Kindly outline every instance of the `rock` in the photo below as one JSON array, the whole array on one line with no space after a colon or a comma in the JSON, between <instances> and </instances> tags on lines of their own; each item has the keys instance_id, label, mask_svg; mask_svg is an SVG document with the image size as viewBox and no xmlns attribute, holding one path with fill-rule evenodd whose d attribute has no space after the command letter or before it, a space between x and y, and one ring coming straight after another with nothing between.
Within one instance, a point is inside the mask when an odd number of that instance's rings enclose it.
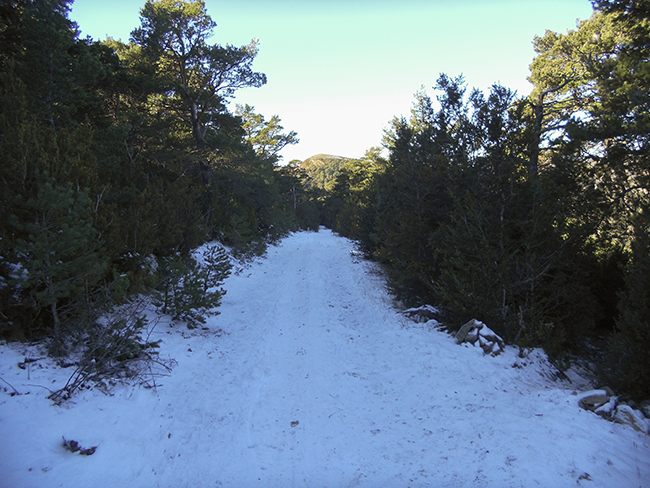
<instances>
[{"instance_id":1,"label":"rock","mask_svg":"<svg viewBox=\"0 0 650 488\"><path fill-rule=\"evenodd\" d=\"M405 315L416 322L420 323L427 322L435 318L440 315L439 310L434 307L430 305L424 305L414 308L410 308L401 312Z\"/></svg>"},{"instance_id":2,"label":"rock","mask_svg":"<svg viewBox=\"0 0 650 488\"><path fill-rule=\"evenodd\" d=\"M483 324L483 326L480 331L480 335L484 337L487 340L493 342L499 342L503 343L503 339L488 327Z\"/></svg>"},{"instance_id":3,"label":"rock","mask_svg":"<svg viewBox=\"0 0 650 488\"><path fill-rule=\"evenodd\" d=\"M485 354L490 354L495 356L502 352L505 348L505 343L501 337L484 324L476 319L472 319L460 328L455 337L458 344L465 343L469 343L473 345L481 347Z\"/></svg>"},{"instance_id":4,"label":"rock","mask_svg":"<svg viewBox=\"0 0 650 488\"><path fill-rule=\"evenodd\" d=\"M480 334L478 339L479 345L483 350L485 354L491 354L496 343L485 340Z\"/></svg>"},{"instance_id":5,"label":"rock","mask_svg":"<svg viewBox=\"0 0 650 488\"><path fill-rule=\"evenodd\" d=\"M433 319L426 321L425 324L428 328L433 329L439 329L443 328L443 326L440 322L435 319Z\"/></svg>"},{"instance_id":6,"label":"rock","mask_svg":"<svg viewBox=\"0 0 650 488\"><path fill-rule=\"evenodd\" d=\"M609 402L610 396L605 389L601 389L595 390L588 391L579 396L579 406L585 410L594 411Z\"/></svg>"},{"instance_id":7,"label":"rock","mask_svg":"<svg viewBox=\"0 0 650 488\"><path fill-rule=\"evenodd\" d=\"M650 400L646 400L640 403L639 409L642 411L646 418L650 419Z\"/></svg>"},{"instance_id":8,"label":"rock","mask_svg":"<svg viewBox=\"0 0 650 488\"><path fill-rule=\"evenodd\" d=\"M588 391L579 395L578 400L579 406L586 410L592 411L605 419L618 423L631 426L636 430L645 434L650 434L650 420L646 419L642 412L634 409L631 405L623 404L618 404L618 397L614 396L614 392L609 387L604 387L600 389Z\"/></svg>"},{"instance_id":9,"label":"rock","mask_svg":"<svg viewBox=\"0 0 650 488\"><path fill-rule=\"evenodd\" d=\"M469 342L475 344L478 338L478 334L480 330L484 327L483 323L475 319L472 319L461 327L461 329L456 333L455 337L458 344L465 342Z\"/></svg>"},{"instance_id":10,"label":"rock","mask_svg":"<svg viewBox=\"0 0 650 488\"><path fill-rule=\"evenodd\" d=\"M607 386L603 386L601 389L605 391L608 395L608 396L613 397L615 394L613 390Z\"/></svg>"},{"instance_id":11,"label":"rock","mask_svg":"<svg viewBox=\"0 0 650 488\"><path fill-rule=\"evenodd\" d=\"M636 430L645 434L648 434L650 428L648 420L638 411L633 409L630 405L618 405L615 411L613 420L617 423L633 426L632 427Z\"/></svg>"},{"instance_id":12,"label":"rock","mask_svg":"<svg viewBox=\"0 0 650 488\"><path fill-rule=\"evenodd\" d=\"M486 344L489 344L489 348L484 347L483 344L481 346L485 352L493 355L498 355L505 347L505 343L501 337L499 336L487 326L483 325L479 332L480 336Z\"/></svg>"},{"instance_id":13,"label":"rock","mask_svg":"<svg viewBox=\"0 0 650 488\"><path fill-rule=\"evenodd\" d=\"M472 345L476 345L476 343L479 339L479 330L478 328L474 328L469 331L462 342L466 342L472 344Z\"/></svg>"},{"instance_id":14,"label":"rock","mask_svg":"<svg viewBox=\"0 0 650 488\"><path fill-rule=\"evenodd\" d=\"M595 408L594 412L607 420L613 420L615 411L618 404L618 398L614 396L611 396L608 402L596 408Z\"/></svg>"}]
</instances>

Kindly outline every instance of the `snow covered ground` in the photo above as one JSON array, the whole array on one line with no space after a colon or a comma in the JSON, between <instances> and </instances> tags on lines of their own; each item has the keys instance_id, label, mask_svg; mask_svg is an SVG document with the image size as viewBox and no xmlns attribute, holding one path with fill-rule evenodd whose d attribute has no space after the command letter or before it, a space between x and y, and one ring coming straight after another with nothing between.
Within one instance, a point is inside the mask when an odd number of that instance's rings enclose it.
<instances>
[{"instance_id":1,"label":"snow covered ground","mask_svg":"<svg viewBox=\"0 0 650 488\"><path fill-rule=\"evenodd\" d=\"M161 356L175 358L177 365L156 390L118 385L110 397L95 389L82 391L61 407L51 406L46 395L63 384L72 371L56 369L48 359L41 359L20 370L17 364L40 353L32 346L0 345L0 487L97 487L486 487L650 487L650 437L623 425L610 423L579 407L574 391L585 386L553 380L553 371L538 351L521 360L513 347L497 357L484 356L479 348L459 346L448 334L408 320L395 310L373 265L352 255L353 244L323 229L318 233L296 233L268 250L268 255L228 278L221 314L208 320L207 329L191 330L163 321L156 328L153 338L162 339ZM89 457L64 450L61 437L98 450ZM13 396L7 382L22 394Z\"/></svg>"}]
</instances>

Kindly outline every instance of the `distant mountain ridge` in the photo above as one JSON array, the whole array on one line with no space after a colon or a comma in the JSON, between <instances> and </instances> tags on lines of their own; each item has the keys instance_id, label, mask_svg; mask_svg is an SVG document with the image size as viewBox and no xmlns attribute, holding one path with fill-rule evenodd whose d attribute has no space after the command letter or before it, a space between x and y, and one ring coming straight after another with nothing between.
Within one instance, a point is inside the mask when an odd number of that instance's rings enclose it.
<instances>
[{"instance_id":1,"label":"distant mountain ridge","mask_svg":"<svg viewBox=\"0 0 650 488\"><path fill-rule=\"evenodd\" d=\"M323 154L317 154L301 162L300 167L305 170L309 178L308 185L312 187L329 190L333 187L337 176L343 165L355 159L340 156Z\"/></svg>"}]
</instances>

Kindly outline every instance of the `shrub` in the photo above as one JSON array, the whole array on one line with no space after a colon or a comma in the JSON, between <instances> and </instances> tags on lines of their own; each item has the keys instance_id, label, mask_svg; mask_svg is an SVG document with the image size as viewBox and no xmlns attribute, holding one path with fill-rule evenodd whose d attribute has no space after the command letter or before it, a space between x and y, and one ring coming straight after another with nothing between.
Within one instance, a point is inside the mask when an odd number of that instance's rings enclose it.
<instances>
[{"instance_id":1,"label":"shrub","mask_svg":"<svg viewBox=\"0 0 650 488\"><path fill-rule=\"evenodd\" d=\"M230 273L231 266L224 248L207 247L202 254L201 264L192 258L184 258L177 256L164 262L162 268L163 280L158 288L158 296L161 300L161 308L163 313L171 315L174 320L182 320L187 322L189 328L193 328L200 324L204 324L207 317L216 315L220 313L215 309L221 304L221 299L226 292L221 286Z\"/></svg>"}]
</instances>

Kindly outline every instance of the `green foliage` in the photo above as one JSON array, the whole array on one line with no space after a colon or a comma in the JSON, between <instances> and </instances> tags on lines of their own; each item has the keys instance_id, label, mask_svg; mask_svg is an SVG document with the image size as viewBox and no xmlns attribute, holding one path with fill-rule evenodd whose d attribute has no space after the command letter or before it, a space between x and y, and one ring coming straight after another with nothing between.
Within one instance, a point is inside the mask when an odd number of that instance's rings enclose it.
<instances>
[{"instance_id":1,"label":"green foliage","mask_svg":"<svg viewBox=\"0 0 650 488\"><path fill-rule=\"evenodd\" d=\"M608 352L607 382L637 396L647 396L647 314L644 310L648 292L646 212L650 183L647 170L650 127L647 66L650 53L650 23L646 8L634 2L596 2L604 7L565 35L548 31L533 41L537 56L531 66L532 95L518 100L508 89L494 85L487 96L477 91L467 93L462 79L441 75L437 84L437 105L421 90L409 119L394 119L384 143L390 153L388 162L368 178L353 165L342 165L325 198L324 222L348 236L358 239L363 249L385 265L394 292L407 301L429 301L445 308L451 330L473 317L486 321L503 337L524 347L544 346L551 357L561 362L568 349L590 335L612 331L615 316L620 315ZM617 305L616 296L625 283L625 292ZM628 259L626 270L618 267Z\"/></svg>"},{"instance_id":2,"label":"green foliage","mask_svg":"<svg viewBox=\"0 0 650 488\"><path fill-rule=\"evenodd\" d=\"M295 230L299 228L304 229L318 231L320 224L320 210L317 203L320 193L318 190L308 189L306 184L307 176L306 172L302 169L298 160L294 160L285 166L281 166L275 169L276 173L280 176L279 180L279 190L283 197L284 207L294 211L296 221L290 229Z\"/></svg>"},{"instance_id":3,"label":"green foliage","mask_svg":"<svg viewBox=\"0 0 650 488\"><path fill-rule=\"evenodd\" d=\"M648 352L650 345L650 227L647 221L647 215L642 215L635 220L636 237L632 245L632 256L626 270L625 289L620 298L620 315L615 333L610 338L601 379L618 391L624 392L639 400L650 398L650 356Z\"/></svg>"},{"instance_id":4,"label":"green foliage","mask_svg":"<svg viewBox=\"0 0 650 488\"><path fill-rule=\"evenodd\" d=\"M375 148L358 160L318 154L299 164L277 167L279 150L298 141L294 132L285 133L276 115L267 120L246 104L232 115L225 104L237 89L264 85L266 76L251 69L258 50L257 40L240 47L207 44L215 25L201 0L147 0L131 42L80 40L68 17L69 0L41 0L32 2L3 2L0 11L0 206L6 218L0 221L0 333L23 339L47 335L62 349L85 338L95 345L76 378L87 378L93 357L134 358L142 344L137 334L145 330L138 314L97 329L97 316L114 300L128 300L129 293L146 291L158 279L163 308L192 327L203 322L220 302L227 265L224 255L205 256L203 267L185 256L208 239L220 239L243 253L262 252L267 243L301 227L316 230L321 223L359 241L365 253L384 263L394 289L402 298L443 304L454 324L476 316L505 337L525 347L543 345L555 358L598 326L607 332L617 326L609 345L605 378L623 392L647 397L648 295L648 135L650 131L650 24L646 2L595 2L596 13L565 34L548 31L533 41L537 55L531 66L532 95L518 99L505 87L495 86L486 94L467 91L463 79L440 75L435 101L420 90L409 118L393 119L384 141L388 160ZM157 274L150 264L153 258L162 264Z\"/></svg>"},{"instance_id":5,"label":"green foliage","mask_svg":"<svg viewBox=\"0 0 650 488\"><path fill-rule=\"evenodd\" d=\"M90 201L85 191L75 191L70 183L63 186L57 185L47 177L39 186L37 196L24 204L23 210L30 220L19 221L14 215L13 220L16 232L24 237L17 240L16 255L20 271L14 286L19 289L23 297L30 297L36 307L47 309L50 313L54 329L53 338L58 344L64 340L61 335L62 319L72 320L80 315L86 307L88 290L93 288L103 276L106 266L100 253L100 244L96 230L92 226L92 218L90 212ZM62 308L66 316L61 317Z\"/></svg>"},{"instance_id":6,"label":"green foliage","mask_svg":"<svg viewBox=\"0 0 650 488\"><path fill-rule=\"evenodd\" d=\"M254 150L257 155L265 160L269 160L273 163L279 159L278 152L288 145L298 144L297 132L292 131L286 134L282 132L283 128L280 124L279 116L275 115L267 122L262 114L256 114L252 106L246 104L244 105L237 105L236 115L242 119L242 127L245 132L245 140Z\"/></svg>"},{"instance_id":7,"label":"green foliage","mask_svg":"<svg viewBox=\"0 0 650 488\"><path fill-rule=\"evenodd\" d=\"M612 332L615 316L620 315L608 351L607 382L627 393L647 397L647 315L644 304L648 302L646 218L650 185L647 169L650 126L647 65L650 54L650 23L645 2L595 2L603 7L565 35L548 31L533 41L537 56L531 66L532 95L518 100L508 89L494 85L488 94L466 91L462 77L453 79L443 74L437 81L437 104L420 90L410 118L394 119L383 144L389 151L389 161L368 178L352 164L339 167L324 200L323 221L344 234L359 240L362 248L385 265L394 292L407 301L429 301L445 308L451 329L474 317L485 321L503 337L524 347L544 346L551 357L561 362L568 349L590 335ZM626 287L619 304L615 296Z\"/></svg>"},{"instance_id":8,"label":"green foliage","mask_svg":"<svg viewBox=\"0 0 650 488\"><path fill-rule=\"evenodd\" d=\"M534 346L543 345L549 353L558 354L560 349L589 333L598 317L599 308L588 286L588 280L581 262L554 226L553 215L547 201L541 197L542 190L524 180L492 196L482 192L464 193L461 201L456 202L450 221L431 236L431 246L438 254L440 266L440 277L435 283L436 298L457 318L458 324L477 316L493 325L494 329L508 341Z\"/></svg>"},{"instance_id":9,"label":"green foliage","mask_svg":"<svg viewBox=\"0 0 650 488\"><path fill-rule=\"evenodd\" d=\"M179 256L164 259L160 274L163 279L158 288L162 304L161 309L163 313L171 315L174 320L181 320L187 322L188 328L193 328L206 322L206 318L218 314L217 308L225 291L221 286L230 273L231 266L228 257L223 248L209 247L202 254L202 264L197 263L193 258L183 258Z\"/></svg>"},{"instance_id":10,"label":"green foliage","mask_svg":"<svg viewBox=\"0 0 650 488\"><path fill-rule=\"evenodd\" d=\"M207 44L215 26L201 1L147 1L130 42L79 40L75 25L68 18L69 0L41 0L34 2L10 2L0 8L0 207L7 218L0 220L0 333L5 337L28 339L54 337L61 353L95 326L98 314L138 293L148 292L159 278L150 264L156 260L167 264L168 307L177 315L198 324L210 306L218 306L221 289L206 285L217 275L179 258L208 240L218 238L247 251L263 249L267 242L299 227L298 211L309 203L300 180L274 166L281 145L296 142L295 133L283 134L276 115L259 127L266 140L248 141L243 119L228 112L226 102L239 88L263 85L266 76L251 69L259 47L256 41L241 47ZM258 142L266 149L256 152Z\"/></svg>"},{"instance_id":11,"label":"green foliage","mask_svg":"<svg viewBox=\"0 0 650 488\"><path fill-rule=\"evenodd\" d=\"M230 97L239 88L263 85L266 81L265 75L252 71L252 63L258 51L256 39L244 47L208 45L207 41L216 25L207 13L204 1L148 0L141 11L141 26L132 32L132 40L142 48L143 55L156 70L157 75L163 88L155 101L156 109L163 113L178 113L178 122L187 126L195 140L198 149L204 149L206 145L205 134L217 115L224 111L224 98Z\"/></svg>"},{"instance_id":12,"label":"green foliage","mask_svg":"<svg viewBox=\"0 0 650 488\"><path fill-rule=\"evenodd\" d=\"M318 154L305 160L300 163L300 168L306 173L306 184L309 189L316 188L327 190L331 190L334 184L339 171L344 164L350 160L350 158L322 154Z\"/></svg>"},{"instance_id":13,"label":"green foliage","mask_svg":"<svg viewBox=\"0 0 650 488\"><path fill-rule=\"evenodd\" d=\"M605 15L611 16L613 29L618 32L619 42L615 56L600 65L595 78L598 84L599 102L591 110L594 119L578 125L572 135L584 145L605 140L597 162L598 175L609 184L602 190L613 210L608 214L607 224L602 226L603 237L624 245L630 258L625 269L625 286L620 295L619 314L615 331L608 343L603 379L619 391L641 400L650 398L650 368L648 350L650 346L650 203L648 197L650 193L650 179L647 168L650 161L648 138L650 131L650 95L647 90L650 80L648 65L650 57L650 18L647 2L603 2Z\"/></svg>"},{"instance_id":14,"label":"green foliage","mask_svg":"<svg viewBox=\"0 0 650 488\"><path fill-rule=\"evenodd\" d=\"M579 240L585 238L584 226L576 225L569 188L564 186L572 175L560 164L539 174L529 172L530 134L525 106L507 89L494 85L487 96L475 90L467 94L462 77L453 79L441 74L437 85L439 110L424 91L418 92L410 119L394 119L384 142L391 153L387 160L344 164L327 199L326 214L333 228L360 241L362 249L385 265L393 292L404 301L428 301L445 308L451 330L474 317L484 321L507 340L528 346L544 345L552 356L561 356L567 345L590 332L600 315L589 280L592 261L581 258L585 251Z\"/></svg>"}]
</instances>

